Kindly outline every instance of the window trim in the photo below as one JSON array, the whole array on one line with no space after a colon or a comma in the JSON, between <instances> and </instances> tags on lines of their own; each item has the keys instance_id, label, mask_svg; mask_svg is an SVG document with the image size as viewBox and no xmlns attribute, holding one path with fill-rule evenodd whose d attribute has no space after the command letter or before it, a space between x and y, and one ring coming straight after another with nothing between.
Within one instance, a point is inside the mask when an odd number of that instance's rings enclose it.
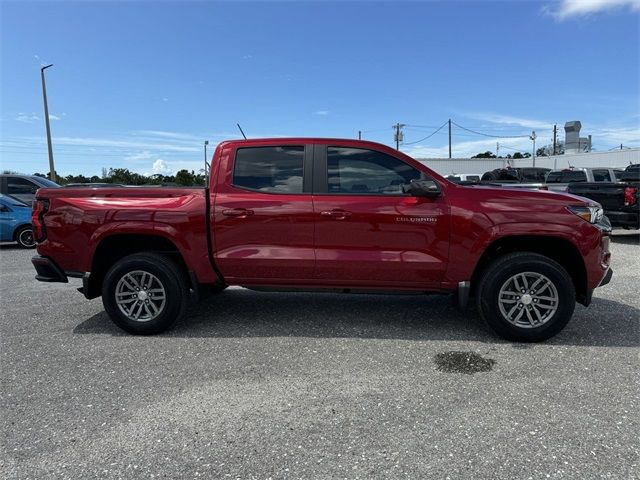
<instances>
[{"instance_id":1,"label":"window trim","mask_svg":"<svg viewBox=\"0 0 640 480\"><path fill-rule=\"evenodd\" d=\"M249 146L236 148L234 153L233 162L233 166L231 170L231 177L230 186L237 189L254 193L258 193L268 195L311 195L310 187L312 170L312 158L311 145L305 144L275 144L273 145ZM303 147L303 155L302 164L303 170L302 175L303 179L302 192L282 192L266 191L235 184L234 182L237 158L238 151L244 149L271 148L276 148L279 147Z\"/></svg>"},{"instance_id":2,"label":"window trim","mask_svg":"<svg viewBox=\"0 0 640 480\"><path fill-rule=\"evenodd\" d=\"M411 197L410 193L397 193L387 194L375 192L355 193L328 192L328 148L356 148L362 150L367 150L391 157L417 171L423 176L430 180L436 181L435 178L431 178L428 174L418 169L399 158L388 153L370 148L354 147L339 145L332 145L326 144L324 145L315 145L314 152L314 168L313 195L332 196L374 197L380 197L384 198L393 197L403 197L401 198Z\"/></svg>"}]
</instances>

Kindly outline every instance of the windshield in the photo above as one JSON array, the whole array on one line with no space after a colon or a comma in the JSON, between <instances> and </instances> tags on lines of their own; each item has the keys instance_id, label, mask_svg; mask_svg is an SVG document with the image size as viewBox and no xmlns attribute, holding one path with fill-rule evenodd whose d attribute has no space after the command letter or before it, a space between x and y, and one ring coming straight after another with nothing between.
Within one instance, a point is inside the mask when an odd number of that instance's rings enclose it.
<instances>
[{"instance_id":1,"label":"windshield","mask_svg":"<svg viewBox=\"0 0 640 480\"><path fill-rule=\"evenodd\" d=\"M12 197L6 195L0 194L0 203L3 204L14 207L29 207L26 204Z\"/></svg>"},{"instance_id":2,"label":"windshield","mask_svg":"<svg viewBox=\"0 0 640 480\"><path fill-rule=\"evenodd\" d=\"M37 182L43 186L46 187L50 188L55 187L59 187L60 185L46 178L42 177L38 177L36 181Z\"/></svg>"}]
</instances>

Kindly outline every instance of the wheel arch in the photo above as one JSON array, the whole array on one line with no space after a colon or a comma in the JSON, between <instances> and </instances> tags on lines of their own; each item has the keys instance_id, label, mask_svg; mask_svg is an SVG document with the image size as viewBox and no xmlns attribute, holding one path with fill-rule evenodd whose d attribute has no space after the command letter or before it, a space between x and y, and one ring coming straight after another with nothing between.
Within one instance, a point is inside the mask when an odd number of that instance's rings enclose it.
<instances>
[{"instance_id":1,"label":"wheel arch","mask_svg":"<svg viewBox=\"0 0 640 480\"><path fill-rule=\"evenodd\" d=\"M560 237L536 235L514 235L499 238L490 243L484 251L476 265L471 278L472 287L477 285L487 267L498 258L509 253L522 252L531 252L546 256L560 264L567 272L571 278L576 292L576 299L579 303L588 304L590 295L587 286L587 273L583 258L578 249L571 241Z\"/></svg>"},{"instance_id":2,"label":"wheel arch","mask_svg":"<svg viewBox=\"0 0 640 480\"><path fill-rule=\"evenodd\" d=\"M33 228L32 227L31 223L27 222L26 222L15 226L13 231L12 236L13 241L17 241L18 235L20 231L26 227L31 228Z\"/></svg>"},{"instance_id":3,"label":"wheel arch","mask_svg":"<svg viewBox=\"0 0 640 480\"><path fill-rule=\"evenodd\" d=\"M117 262L124 257L137 253L159 253L172 259L180 268L189 282L193 284L186 262L176 244L169 239L161 235L124 233L109 235L101 239L95 248L91 264L90 274L83 287L85 296L91 298L100 297L104 278L108 270Z\"/></svg>"}]
</instances>

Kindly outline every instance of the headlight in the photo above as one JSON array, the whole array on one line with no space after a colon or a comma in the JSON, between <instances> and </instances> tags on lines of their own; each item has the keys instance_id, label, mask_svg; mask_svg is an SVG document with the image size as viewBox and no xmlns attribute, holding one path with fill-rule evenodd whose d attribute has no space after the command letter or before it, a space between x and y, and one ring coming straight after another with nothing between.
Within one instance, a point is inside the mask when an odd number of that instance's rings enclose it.
<instances>
[{"instance_id":1,"label":"headlight","mask_svg":"<svg viewBox=\"0 0 640 480\"><path fill-rule=\"evenodd\" d=\"M593 224L598 223L602 219L603 215L603 209L599 206L568 206L567 209L571 212L583 219Z\"/></svg>"}]
</instances>

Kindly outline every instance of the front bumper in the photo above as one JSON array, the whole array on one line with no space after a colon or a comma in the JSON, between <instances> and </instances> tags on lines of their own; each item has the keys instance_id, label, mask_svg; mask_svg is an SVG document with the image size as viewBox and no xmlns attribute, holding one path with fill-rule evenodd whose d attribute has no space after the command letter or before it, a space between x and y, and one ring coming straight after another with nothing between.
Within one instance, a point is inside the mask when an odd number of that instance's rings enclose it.
<instances>
[{"instance_id":1,"label":"front bumper","mask_svg":"<svg viewBox=\"0 0 640 480\"><path fill-rule=\"evenodd\" d=\"M602 280L599 284L598 287L600 287L608 284L610 281L613 275L613 270L610 266L607 271L607 272Z\"/></svg>"}]
</instances>

